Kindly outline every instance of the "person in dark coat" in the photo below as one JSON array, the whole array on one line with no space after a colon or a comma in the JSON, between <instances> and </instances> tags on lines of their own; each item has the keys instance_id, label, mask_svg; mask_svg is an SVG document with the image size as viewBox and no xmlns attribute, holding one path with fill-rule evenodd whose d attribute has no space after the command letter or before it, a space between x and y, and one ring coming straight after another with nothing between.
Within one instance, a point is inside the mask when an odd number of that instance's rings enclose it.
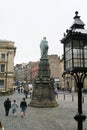
<instances>
[{"instance_id":1,"label":"person in dark coat","mask_svg":"<svg viewBox=\"0 0 87 130\"><path fill-rule=\"evenodd\" d=\"M11 107L11 102L8 97L6 101L5 99L4 105L6 117L7 116L9 115L9 110Z\"/></svg>"},{"instance_id":2,"label":"person in dark coat","mask_svg":"<svg viewBox=\"0 0 87 130\"><path fill-rule=\"evenodd\" d=\"M27 107L27 101L26 103L25 98L22 99L24 100L20 102L21 114L22 119L25 115Z\"/></svg>"}]
</instances>

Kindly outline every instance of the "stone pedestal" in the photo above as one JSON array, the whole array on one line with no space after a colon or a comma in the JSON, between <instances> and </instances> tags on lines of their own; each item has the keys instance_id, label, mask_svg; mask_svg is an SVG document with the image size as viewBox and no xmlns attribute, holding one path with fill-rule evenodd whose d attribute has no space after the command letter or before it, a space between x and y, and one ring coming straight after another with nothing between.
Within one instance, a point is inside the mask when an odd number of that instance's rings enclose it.
<instances>
[{"instance_id":1,"label":"stone pedestal","mask_svg":"<svg viewBox=\"0 0 87 130\"><path fill-rule=\"evenodd\" d=\"M50 72L48 59L47 58L45 59L40 59L38 74L38 78L35 80L35 84L34 87L31 101L29 105L35 107L54 107L58 105L55 99L55 96L53 90L53 80L54 79L50 78Z\"/></svg>"}]
</instances>

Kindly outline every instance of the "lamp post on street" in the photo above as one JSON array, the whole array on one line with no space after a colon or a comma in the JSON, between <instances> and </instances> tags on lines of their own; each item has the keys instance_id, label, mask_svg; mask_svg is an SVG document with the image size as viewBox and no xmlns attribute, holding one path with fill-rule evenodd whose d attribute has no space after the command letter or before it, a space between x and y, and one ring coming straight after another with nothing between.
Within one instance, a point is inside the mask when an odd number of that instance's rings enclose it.
<instances>
[{"instance_id":1,"label":"lamp post on street","mask_svg":"<svg viewBox=\"0 0 87 130\"><path fill-rule=\"evenodd\" d=\"M74 118L77 121L78 125L78 130L83 130L83 121L85 121L86 117L83 113L82 110L82 90L84 82L84 80L87 75L87 30L84 29L84 24L80 18L80 16L78 16L78 12L76 10L75 14L74 21L72 25L69 30L66 31L66 34L64 34L64 38L61 40L61 44L62 42L64 46L64 71L63 75L69 74L73 76L75 80L77 89L78 91L78 111Z\"/></svg>"}]
</instances>

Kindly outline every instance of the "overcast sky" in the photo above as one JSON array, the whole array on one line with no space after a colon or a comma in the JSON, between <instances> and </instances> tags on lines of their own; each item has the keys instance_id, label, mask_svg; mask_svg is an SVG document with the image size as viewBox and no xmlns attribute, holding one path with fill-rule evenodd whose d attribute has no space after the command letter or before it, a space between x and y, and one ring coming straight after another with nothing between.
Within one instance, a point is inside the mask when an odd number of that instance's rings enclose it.
<instances>
[{"instance_id":1,"label":"overcast sky","mask_svg":"<svg viewBox=\"0 0 87 130\"><path fill-rule=\"evenodd\" d=\"M48 55L55 54L61 56L63 53L63 47L60 41L63 37L63 33L71 26L73 22L73 18L75 15L75 11L78 11L80 16L81 16L81 20L85 23L85 30L87 27L87 0L0 0L0 39L3 40L7 40L14 41L17 48L15 57L14 62L14 64L24 63L23 62L27 63L30 61L38 61L40 58L41 57L40 52L40 43L44 36L46 37L49 45Z\"/></svg>"}]
</instances>

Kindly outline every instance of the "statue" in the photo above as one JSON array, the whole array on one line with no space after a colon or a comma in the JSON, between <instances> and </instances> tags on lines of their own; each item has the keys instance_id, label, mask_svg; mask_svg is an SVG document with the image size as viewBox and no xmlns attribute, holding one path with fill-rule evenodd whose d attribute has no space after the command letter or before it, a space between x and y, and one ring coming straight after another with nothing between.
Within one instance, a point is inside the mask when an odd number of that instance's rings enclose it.
<instances>
[{"instance_id":1,"label":"statue","mask_svg":"<svg viewBox=\"0 0 87 130\"><path fill-rule=\"evenodd\" d=\"M47 58L48 52L48 47L49 49L48 44L48 40L47 42L46 37L44 37L42 41L41 39L40 47L41 51L41 58Z\"/></svg>"},{"instance_id":2,"label":"statue","mask_svg":"<svg viewBox=\"0 0 87 130\"><path fill-rule=\"evenodd\" d=\"M46 37L45 37L41 40L40 44L41 54L41 56L38 68L38 77L34 80L34 84L32 85L34 85L33 90L32 97L31 101L29 105L33 107L45 108L48 107L56 107L58 105L56 99L55 100L55 95L53 91L53 86L54 88L53 83L54 79L52 78L50 78L50 67L49 60L47 56L49 55L47 55L48 53L48 40L47 42Z\"/></svg>"}]
</instances>

